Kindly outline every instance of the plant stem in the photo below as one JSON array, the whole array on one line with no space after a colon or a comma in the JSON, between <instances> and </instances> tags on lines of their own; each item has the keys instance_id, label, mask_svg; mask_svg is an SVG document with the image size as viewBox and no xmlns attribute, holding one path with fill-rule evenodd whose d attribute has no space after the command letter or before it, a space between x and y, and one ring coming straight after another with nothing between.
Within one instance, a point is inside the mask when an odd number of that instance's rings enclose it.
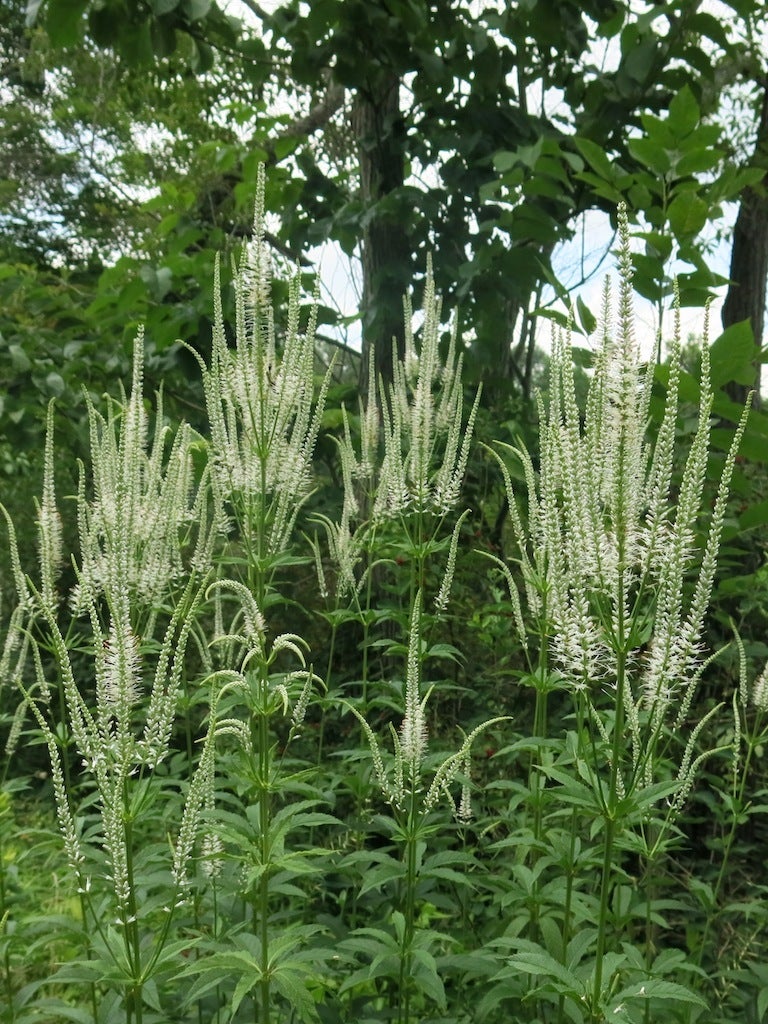
<instances>
[{"instance_id":1,"label":"plant stem","mask_svg":"<svg viewBox=\"0 0 768 1024\"><path fill-rule=\"evenodd\" d=\"M332 623L325 681L326 695L331 684L333 663L338 626L336 620ZM321 705L320 724L318 732L318 739L316 761L319 768L322 763L324 746L326 715L326 701L323 701Z\"/></svg>"},{"instance_id":2,"label":"plant stem","mask_svg":"<svg viewBox=\"0 0 768 1024\"><path fill-rule=\"evenodd\" d=\"M260 810L259 819L261 852L261 875L259 881L259 891L258 908L261 955L261 1024L269 1024L270 1020L269 930L269 886L270 880L267 867L270 857L270 755L268 721L268 680L263 673L259 681L260 692L259 741L259 802Z\"/></svg>"},{"instance_id":3,"label":"plant stem","mask_svg":"<svg viewBox=\"0 0 768 1024\"><path fill-rule=\"evenodd\" d=\"M603 811L605 825L596 957L592 1012L594 1022L602 1020L600 1009L603 981L603 960L606 949L607 927L613 870L613 856L618 814L619 775L624 725L627 646L624 624L624 587L620 576L617 598L617 620L616 625L617 655L616 687L609 788ZM623 555L620 546L619 559Z\"/></svg>"},{"instance_id":4,"label":"plant stem","mask_svg":"<svg viewBox=\"0 0 768 1024\"><path fill-rule=\"evenodd\" d=\"M132 828L132 820L128 797L128 780L124 779L123 786L124 812L126 820L125 834L127 875L129 895L128 900L128 914L124 921L124 936L127 958L132 970L132 982L128 995L128 1020L130 1021L134 1011L136 1024L142 1024L142 987L141 947L134 879Z\"/></svg>"},{"instance_id":5,"label":"plant stem","mask_svg":"<svg viewBox=\"0 0 768 1024\"><path fill-rule=\"evenodd\" d=\"M398 994L398 1024L410 1024L410 1007L412 964L412 950L415 922L416 859L417 855L416 842L417 827L416 810L416 783L413 779L409 796L410 802L406 832L406 844L405 855L406 873L403 909L404 925L400 956Z\"/></svg>"}]
</instances>

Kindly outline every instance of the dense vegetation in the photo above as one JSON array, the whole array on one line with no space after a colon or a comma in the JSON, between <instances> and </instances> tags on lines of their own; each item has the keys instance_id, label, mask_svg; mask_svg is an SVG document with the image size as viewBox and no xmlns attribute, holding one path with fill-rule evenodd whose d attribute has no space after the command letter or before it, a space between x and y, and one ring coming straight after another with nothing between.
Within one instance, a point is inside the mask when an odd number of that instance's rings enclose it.
<instances>
[{"instance_id":1,"label":"dense vegetation","mask_svg":"<svg viewBox=\"0 0 768 1024\"><path fill-rule=\"evenodd\" d=\"M15 1021L494 1021L501 1016L533 1021L760 1020L765 1013L760 751L765 740L766 674L754 677L740 633L730 626L732 658L710 652L708 610L748 406L723 430L712 431L723 345L702 346L699 382L682 370L679 328L664 368L642 360L634 329L627 220L622 221L617 311L607 289L594 364L581 410L569 334L556 337L538 427L538 451L491 443L469 463L480 395L466 397L455 329L442 356L440 306L428 276L418 339L407 310L405 356L360 405L327 420L331 369L317 375L313 319L302 324L296 277L284 326L274 320L261 188L253 237L234 276L234 344L217 301L210 361L199 358L207 415L204 433L166 421L160 402L150 411L143 395L143 342L137 338L130 394L99 409L88 401L90 456L76 489L77 540L65 542L56 490L56 445L51 405L37 523L38 570L27 576L8 520L15 599L2 661L6 729L1 870L4 1019ZM331 452L319 460L321 432Z\"/></svg>"},{"instance_id":2,"label":"dense vegetation","mask_svg":"<svg viewBox=\"0 0 768 1024\"><path fill-rule=\"evenodd\" d=\"M0 1022L443 1022L764 1022L768 1008L765 863L767 417L748 394L759 383L768 246L765 58L757 0L733 0L724 18L691 1L431 5L417 0L246 3L239 21L206 0L0 0L0 153L0 501L5 512L0 566ZM602 305L569 300L560 248L582 232L577 284L606 256L587 237L596 211L617 231L618 281ZM360 265L360 320L342 314L311 272L310 247L326 240ZM678 307L703 305L719 285L727 290L722 326L682 339ZM736 205L730 280L710 270L727 203ZM631 307L652 305L659 337L644 337ZM559 329L546 354L540 350L542 317Z\"/></svg>"}]
</instances>

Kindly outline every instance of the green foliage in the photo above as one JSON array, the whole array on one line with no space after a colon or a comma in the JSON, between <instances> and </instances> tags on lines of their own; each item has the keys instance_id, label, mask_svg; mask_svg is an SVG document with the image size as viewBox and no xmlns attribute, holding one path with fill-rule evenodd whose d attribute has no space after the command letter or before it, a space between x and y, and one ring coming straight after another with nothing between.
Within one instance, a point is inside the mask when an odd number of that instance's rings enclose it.
<instances>
[{"instance_id":1,"label":"green foliage","mask_svg":"<svg viewBox=\"0 0 768 1024\"><path fill-rule=\"evenodd\" d=\"M30 2L0 24L4 57L0 243L1 475L20 553L4 570L5 609L14 583L21 596L0 667L4 783L0 795L0 1018L12 1021L367 1021L762 1020L766 1014L762 677L748 682L765 657L766 415L752 412L734 466L729 453L742 412L723 388L752 380L753 337L734 326L710 347L711 381L659 364L636 446L664 437L670 474L658 530L676 530L681 579L655 562L657 593L642 580L633 629L613 631L601 651L624 647L626 674L647 667L663 613L668 656L703 579L713 584L713 609L698 642L731 647L702 674L680 723L646 708L634 724L601 665L580 690L556 660L554 594L573 612L579 595L604 631L619 604L589 577L564 596L513 547L536 520L535 504L508 500L552 463L528 399L539 374L528 312L547 282L561 295L552 258L583 213L628 199L641 227L634 286L662 311L682 260L681 300L698 305L719 281L708 269L707 230L759 173L738 168L719 99L752 59L721 19L676 0L641 12L621 2L515 4L504 8L350 0L251 8L261 25L237 22L207 0ZM326 377L333 309L299 310L303 278L273 282L274 311L256 305L230 257L251 228L260 170L267 162L266 206L281 213L267 248L294 261L305 246L333 238L349 256L379 215L403 228L407 256L375 271L367 323L391 322L392 302L433 249L435 270L420 281L425 317L391 383L355 399L356 355ZM462 381L430 291L434 283L462 307L457 344L471 378L491 375L484 405ZM559 552L591 551L568 497L590 472L584 464L546 497L550 510L562 499ZM587 350L559 350L550 380L581 399L598 373ZM163 408L114 393L131 372L131 345L144 323L146 391L164 386ZM350 113L394 79L408 100L362 134ZM529 448L531 462L505 466L469 447L473 428L484 441ZM360 153L376 153L385 194L369 203L360 198ZM49 445L39 520L30 514L30 493L39 491L49 399L55 398L56 459ZM697 572L688 555L722 532L721 573ZM582 418L574 403L563 411L572 435L556 444L559 459L576 448ZM73 553L58 575L55 489L64 496L64 551ZM73 894L49 806L54 802L80 891ZM529 619L517 591L543 589L544 611ZM731 8L748 36L758 7L747 1ZM598 320L580 299L575 322L589 336ZM726 513L720 482L726 469L735 496ZM693 469L675 453L694 444L700 458ZM614 63L599 63L595 41L610 45ZM81 593L75 610L53 594ZM288 87L291 113L273 102Z\"/></svg>"},{"instance_id":2,"label":"green foliage","mask_svg":"<svg viewBox=\"0 0 768 1024\"><path fill-rule=\"evenodd\" d=\"M661 306L676 284L682 305L703 305L716 286L726 283L725 279L711 273L705 259L706 253L697 239L707 224L722 217L722 205L762 178L757 168L738 169L726 159L725 150L716 148L721 141L721 129L715 124L702 123L701 110L689 85L685 85L673 98L665 117L648 114L641 115L643 134L627 140L628 160L611 160L589 139L575 138L575 144L585 163L576 175L611 203L628 202L631 208L641 212L648 228L637 235L645 242L645 253L635 255L635 287L640 294ZM677 261L693 266L693 270L676 270L672 279L669 267ZM706 180L697 179L696 175L706 175Z\"/></svg>"},{"instance_id":3,"label":"green foliage","mask_svg":"<svg viewBox=\"0 0 768 1024\"><path fill-rule=\"evenodd\" d=\"M493 365L495 401L506 402L516 388L531 395L533 343L527 314L553 270L552 257L588 210L612 210L621 197L644 218L645 253L638 255L637 289L660 304L670 295L672 257L684 262L682 301L699 304L720 280L710 272L702 230L725 202L739 196L759 172L740 167L732 152L727 101L739 75L761 77L752 34L756 3L736 4L732 24L673 0L639 12L626 2L536 3L475 11L468 6L328 0L306 6L295 0L272 9L250 4L240 18L209 0L103 3L29 0L26 6L27 44L17 9L18 80L23 91L37 90L47 117L22 116L28 127L53 118L71 138L65 103L52 104L51 67L64 72L57 84L78 111L77 123L109 144L90 148L91 155L117 149L107 180L129 186L115 190L96 173L83 188L47 190L87 234L122 238L124 257L118 293L126 287L125 271L140 271L147 291L123 303L145 322L150 343L165 351L177 331L188 343L203 337L211 298L187 283L207 281L211 255L246 230L255 184L254 161L272 163L273 209L281 209L280 242L293 256L330 238L352 257L364 229L364 338L376 335L387 353L401 295L433 250L437 288L454 300L473 333L467 367L476 379ZM16 172L8 177L25 230L40 233L29 215L27 179ZM52 154L43 133L33 129L37 145L82 180L82 161L76 149ZM135 135L163 140L157 146L137 147L122 121L121 109L152 122ZM137 180L160 194L143 208L131 186ZM292 113L277 112L273 97L282 88ZM104 103L89 106L94 74ZM329 308L321 318L338 326L341 318ZM402 93L388 108L394 81ZM99 48L118 58L100 59Z\"/></svg>"},{"instance_id":4,"label":"green foliage","mask_svg":"<svg viewBox=\"0 0 768 1024\"><path fill-rule=\"evenodd\" d=\"M49 411L35 556L16 549L29 535L9 528L12 577L18 599L0 659L4 772L0 801L0 959L3 966L3 1021L74 1020L85 1024L187 1022L489 1021L724 1020L765 1016L760 958L765 948L764 891L756 871L764 838L765 671L753 682L749 661L768 652L738 635L721 662L700 652L729 592L714 574L720 538L727 564L735 540L725 501L729 482L742 494L750 466L734 449L765 433L762 413L746 420L721 391L749 358L739 331L702 350L700 376L683 370L678 335L668 366L641 365L632 336L630 239L623 223L619 324L602 311L602 346L588 375L577 376L567 339L556 341L531 456L505 442L505 460L469 454L473 429L489 430L475 393L464 394L457 334L443 338L439 305L428 279L421 319L406 323L406 353L390 384L373 382L358 410L325 408L331 375L315 372L314 318L302 322L298 276L288 287L286 330L278 329L270 298L262 177L254 238L234 270L231 322L215 281L211 352L198 353L208 425L173 425L144 399L141 336L136 345L130 391L105 404L86 396L88 458L79 472L74 516L57 506L54 410ZM23 799L17 790L37 744L49 759ZM24 816L47 796L57 811L34 810L44 841L31 842ZM41 865L53 864L62 888L40 892ZM754 587L740 627L766 608ZM62 547L74 553L74 579L61 574ZM759 530L760 505L738 514ZM716 587L715 618L704 619L710 591ZM501 427L516 442L516 419Z\"/></svg>"}]
</instances>

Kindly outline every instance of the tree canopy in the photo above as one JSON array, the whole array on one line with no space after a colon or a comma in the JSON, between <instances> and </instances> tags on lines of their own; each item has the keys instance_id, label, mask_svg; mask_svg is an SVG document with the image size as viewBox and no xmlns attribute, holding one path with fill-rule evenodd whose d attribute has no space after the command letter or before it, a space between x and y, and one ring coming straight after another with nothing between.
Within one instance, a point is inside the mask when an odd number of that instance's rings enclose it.
<instances>
[{"instance_id":1,"label":"tree canopy","mask_svg":"<svg viewBox=\"0 0 768 1024\"><path fill-rule=\"evenodd\" d=\"M269 7L247 0L233 9L205 0L28 0L4 0L3 36L5 209L0 225L9 291L32 291L52 315L60 296L83 335L82 317L126 340L139 320L147 323L150 352L166 355L177 338L205 346L211 307L210 270L215 252L227 254L249 229L258 163L270 164L268 207L275 212L274 250L292 260L328 239L362 267L363 385L369 346L375 346L377 373L389 376L393 338L402 347L402 296L422 275L430 251L438 290L461 315L470 371L479 378L492 366L495 397L530 390L534 339L529 320L545 285L558 283L553 256L592 209L614 217L617 203L625 199L644 242L635 267L637 289L660 306L671 298L673 268L685 303L701 304L723 280L709 270L705 228L720 221L723 202L759 195L763 173L758 130L765 72L757 0L731 0L727 20L691 0L647 4L616 0L503 4L409 0L293 0ZM736 89L753 127L737 139L729 126L728 106ZM759 344L762 334L761 312L744 303ZM321 325L338 321L337 311L321 308ZM731 270L735 284L746 271L743 257Z\"/></svg>"}]
</instances>

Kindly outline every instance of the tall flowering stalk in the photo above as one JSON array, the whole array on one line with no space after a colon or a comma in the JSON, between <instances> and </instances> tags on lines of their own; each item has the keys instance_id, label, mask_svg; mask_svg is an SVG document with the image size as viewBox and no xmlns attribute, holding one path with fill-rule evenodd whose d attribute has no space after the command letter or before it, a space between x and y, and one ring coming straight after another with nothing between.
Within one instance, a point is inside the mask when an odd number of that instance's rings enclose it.
<instances>
[{"instance_id":1,"label":"tall flowering stalk","mask_svg":"<svg viewBox=\"0 0 768 1024\"><path fill-rule=\"evenodd\" d=\"M452 325L448 350L444 362L440 357L441 301L436 295L430 260L425 281L420 344L415 343L413 311L409 299L405 299L405 357L393 360L393 380L387 384L380 379L377 388L370 372L367 401L360 400L360 438L358 451L344 410L344 433L338 444L344 491L342 515L339 524L320 518L327 532L331 556L338 568L338 590L342 595L354 589L355 569L375 528L394 519L409 530L419 520L424 527L428 520L440 523L458 504L472 442L474 425L481 395L480 387L465 420L462 372L463 355L458 351L456 323Z\"/></svg>"},{"instance_id":2,"label":"tall flowering stalk","mask_svg":"<svg viewBox=\"0 0 768 1024\"><path fill-rule=\"evenodd\" d=\"M110 399L106 418L89 403L91 455L90 483L81 469L77 508L81 557L77 586L71 600L76 610L84 609L103 598L124 629L131 614L136 616L142 608L147 619L133 625L151 634L158 607L169 588L183 578L187 568L183 555L197 526L207 521L207 486L195 487L191 448L194 431L183 423L168 446L171 430L164 420L162 394L158 395L153 436L148 437L149 419L143 396L143 335L140 331L135 343L130 397L121 403ZM205 571L209 551L203 546L195 554L194 568Z\"/></svg>"},{"instance_id":3,"label":"tall flowering stalk","mask_svg":"<svg viewBox=\"0 0 768 1024\"><path fill-rule=\"evenodd\" d=\"M351 617L359 617L363 631L362 708L368 703L368 658L373 568L385 561L407 562L409 577L409 609L414 609L416 593L421 592L419 628L423 628L424 596L427 589L426 569L433 555L448 546L439 589L432 599L435 612L441 616L449 605L460 533L468 511L457 517L449 541L441 536L447 519L459 503L481 394L479 387L469 412L465 414L462 360L455 321L451 328L445 359L440 354L441 303L435 292L431 264L428 260L418 343L410 300L404 300L405 350L402 360L394 353L392 382L374 381L372 353L367 400L359 399L359 440L354 440L347 412L343 410L344 434L337 442L344 493L341 515L337 522L321 515L316 518L325 530L330 558L335 570L335 599L352 601ZM314 541L320 592L328 596L328 587L318 541Z\"/></svg>"},{"instance_id":4,"label":"tall flowering stalk","mask_svg":"<svg viewBox=\"0 0 768 1024\"><path fill-rule=\"evenodd\" d=\"M441 302L436 295L430 262L427 267L422 312L421 343L417 350L413 330L413 317L409 300L405 301L405 355L403 360L394 359L393 381L388 387L379 383L383 424L383 456L375 488L375 499L372 512L374 521L427 512L442 517L457 505L464 478L481 391L477 393L465 423L463 415L462 353L458 352L456 323L452 328L445 363L439 357Z\"/></svg>"},{"instance_id":5,"label":"tall flowering stalk","mask_svg":"<svg viewBox=\"0 0 768 1024\"><path fill-rule=\"evenodd\" d=\"M648 829L650 861L663 846L664 836L686 797L703 758L694 751L711 712L690 731L683 748L675 781L666 785L654 776L672 728L676 733L685 725L697 685L707 664L702 651L703 627L713 584L731 474L749 411L745 408L725 460L711 515L701 524L713 397L708 375L708 326L705 322L699 423L676 490L673 476L680 367L680 325L677 317L663 419L654 445L646 436L653 366L643 363L634 329L631 256L626 212L619 210L619 311L615 323L606 287L600 344L583 414L577 405L569 337L561 333L554 338L547 407L540 406L540 468L537 481L528 452L517 450L528 484L528 528L517 507L509 472L503 466L526 600L543 640L542 665L556 669L560 688L572 692L581 733L589 735L579 756L588 765L596 812L602 820L603 847L598 936L593 983L588 1000L594 1020L602 1019L606 994L603 976L611 895L616 874L615 855L619 838L639 820L648 821L653 805L666 794L669 808L657 828ZM520 637L526 648L531 640L523 624L522 601L512 574L507 572ZM704 541L696 543L703 524Z\"/></svg>"},{"instance_id":6,"label":"tall flowering stalk","mask_svg":"<svg viewBox=\"0 0 768 1024\"><path fill-rule=\"evenodd\" d=\"M217 670L209 679L211 694L208 728L199 765L190 788L190 828L184 821L176 851L173 873L186 890L193 881L186 867L195 841L195 816L205 807L208 829L204 852L207 873L217 875L224 857L235 858L242 869L234 882L248 909L235 943L237 953L221 952L215 941L185 972L195 976L189 995L191 999L216 983L236 982L231 1008L234 1013L243 999L252 993L258 1024L280 1020L277 996L285 997L305 1020L314 1017L314 1006L307 982L313 979L312 960L301 951L317 928L291 918L277 902L286 892L286 869L293 880L319 872L317 858L286 847L288 833L309 825L338 824L331 816L309 810L315 805L308 780L302 788L304 798L280 806L279 799L297 777L282 771L282 762L293 739L299 736L313 688L320 681L305 661L305 643L295 634L280 634L268 643L265 618L249 589L238 581L220 580L212 585L212 596L223 603L219 619L229 627L213 641L229 648L228 662L236 667ZM217 758L220 772L237 779L244 806L240 814L224 814L221 823L215 816ZM287 717L289 731L278 757L277 727ZM286 655L299 665L291 671L279 671L279 665Z\"/></svg>"},{"instance_id":7,"label":"tall flowering stalk","mask_svg":"<svg viewBox=\"0 0 768 1024\"><path fill-rule=\"evenodd\" d=\"M288 315L284 335L278 338L271 301L271 259L265 236L265 173L260 164L252 238L244 250L234 280L236 314L234 348L228 345L221 300L221 287L218 261L215 274L213 343L210 367L200 359L210 430L210 456L213 486L219 520L224 529L234 517L245 552L248 578L261 605L274 561L286 552L299 512L311 490L313 453L321 421L331 369L326 372L316 397L314 367L316 308L312 308L306 330L300 324L300 277L298 273L289 282Z\"/></svg>"},{"instance_id":8,"label":"tall flowering stalk","mask_svg":"<svg viewBox=\"0 0 768 1024\"><path fill-rule=\"evenodd\" d=\"M437 759L429 751L427 711L431 690L423 676L428 655L427 633L434 617L426 607L427 569L445 552L441 581L431 603L437 616L444 613L449 603L461 528L469 512L461 513L448 537L441 536L447 518L459 504L480 396L479 388L469 412L465 414L461 356L454 324L444 361L440 354L441 304L436 296L430 263L427 267L419 345L414 334L414 319L409 301L405 301L405 354L400 360L395 353L393 380L374 389L370 374L367 404L360 403L360 449L355 446L346 413L339 448L345 497L340 522L323 521L337 570L337 596L351 595L355 602L364 582L368 588L366 608L357 607L363 626L363 652L367 657L372 568L394 550L407 568L408 616L405 622L406 645L393 644L392 653L406 650L400 727L390 726L392 754L388 754L368 721L367 662L364 666L362 699L348 705L361 724L371 752L374 784L392 811L388 826L400 858L386 865L387 876L397 878L399 897L391 919L393 934L381 929L364 929L371 942L374 971L380 959L395 957L391 994L398 1024L410 1024L414 992L425 993L439 1004L446 1000L431 948L446 938L419 925L418 887L420 880L452 863L466 867L459 853L444 854L434 862L423 854L434 826L429 818L445 798L461 825L470 820L470 755L473 742L482 731L503 719L492 719L465 735L454 753ZM451 788L458 781L460 792L455 799ZM369 980L363 969L354 980Z\"/></svg>"},{"instance_id":9,"label":"tall flowering stalk","mask_svg":"<svg viewBox=\"0 0 768 1024\"><path fill-rule=\"evenodd\" d=\"M142 818L156 798L155 770L168 757L184 675L185 652L204 589L214 536L204 498L205 482L195 493L190 454L191 432L182 427L167 452L167 435L159 405L154 439L148 444L142 383L143 349L141 335L135 346L132 391L123 404L111 403L106 418L89 405L91 436L91 477L81 468L78 508L81 556L75 568L78 582L68 609L61 606L54 585L59 567L58 517L53 481L54 448L51 416L45 451L43 499L39 507L40 587L15 570L19 601L28 614L35 688L17 682L48 746L57 811L65 848L83 905L86 926L105 975L123 990L126 1021L142 1024L145 988L162 962L176 899L170 892L163 927L150 943L144 924L140 876L147 866L142 847ZM42 657L40 651L51 650L58 668L61 710L66 716L65 728L82 766L80 781L94 793L99 824L84 837L76 797L76 769L70 762L68 747L61 748ZM87 615L92 680L82 683L82 658L74 659L71 638L81 614Z\"/></svg>"},{"instance_id":10,"label":"tall flowering stalk","mask_svg":"<svg viewBox=\"0 0 768 1024\"><path fill-rule=\"evenodd\" d=\"M228 536L226 553L218 561L218 577L207 592L215 610L216 633L211 644L222 667L209 677L212 691L209 727L193 788L197 805L206 808L209 821L214 817L217 766L220 778L222 758L239 781L238 797L242 802L242 828L219 828L212 822L209 841L243 866L234 886L243 903L242 943L249 955L237 980L232 1010L251 992L260 1024L277 1020L279 997L306 1008L312 1004L305 971L295 967L308 930L297 920L275 919L276 893L285 893L278 876L288 859L299 868L302 855L284 851L286 833L306 823L310 798L280 806L279 796L296 790L281 763L288 743L281 731L287 717L289 741L298 734L318 677L305 663L306 644L291 632L270 636L268 610L276 595L278 567L296 558L291 550L297 519L314 485L313 458L332 368L315 384L315 306L305 328L301 323L299 272L289 281L287 320L282 334L277 328L271 300L272 265L265 234L265 172L259 169L253 231L234 273L235 320L233 344L229 344L222 306L220 273L216 266L213 341L209 366L199 356L210 431L208 448L211 483L219 532ZM232 962L212 954L189 968L197 976L192 992L208 988L214 979L227 984L233 975ZM281 661L292 655L296 668L284 672Z\"/></svg>"},{"instance_id":11,"label":"tall flowering stalk","mask_svg":"<svg viewBox=\"0 0 768 1024\"><path fill-rule=\"evenodd\" d=\"M464 736L455 752L435 761L428 751L427 707L432 687L423 692L422 680L425 655L421 631L421 592L414 599L411 615L406 663L404 713L399 729L390 726L394 756L387 756L366 718L354 706L348 705L361 724L369 745L376 784L392 812L391 832L400 854L400 863L386 868L388 878L397 877L400 883L399 907L393 916L395 938L377 929L365 928L371 947L378 945L376 960L395 954L398 967L394 995L398 1024L410 1024L412 994L419 989L444 1006L445 993L430 950L431 944L445 941L446 936L419 927L418 883L434 870L437 877L451 862L451 854L442 853L435 860L425 855L428 838L436 827L428 820L441 802L447 801L459 824L466 825L472 818L470 794L471 752L474 741L485 730L506 720L502 716L483 723ZM457 853L452 878L461 879L460 871L467 866ZM460 783L460 796L456 800L451 789L458 779Z\"/></svg>"}]
</instances>

